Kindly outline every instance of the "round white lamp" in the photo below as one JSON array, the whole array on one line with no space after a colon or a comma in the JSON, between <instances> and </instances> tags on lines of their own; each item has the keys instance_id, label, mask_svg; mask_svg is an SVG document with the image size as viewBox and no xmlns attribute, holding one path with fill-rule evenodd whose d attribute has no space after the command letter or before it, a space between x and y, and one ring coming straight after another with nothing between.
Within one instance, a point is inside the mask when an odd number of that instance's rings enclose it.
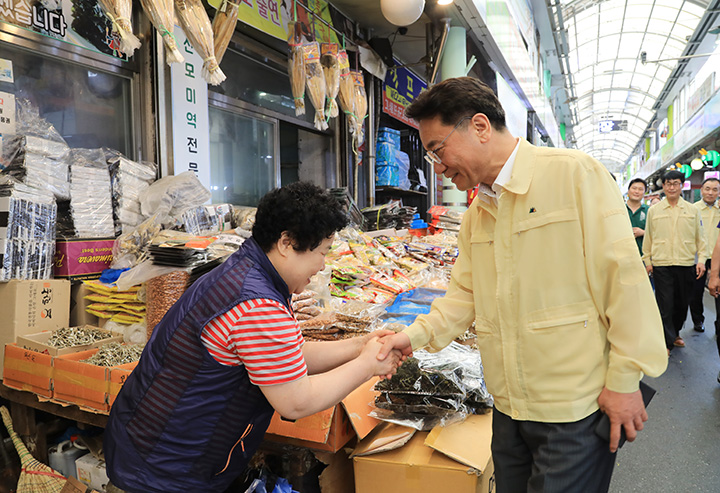
<instances>
[{"instance_id":1,"label":"round white lamp","mask_svg":"<svg viewBox=\"0 0 720 493\"><path fill-rule=\"evenodd\" d=\"M397 26L403 27L412 24L419 19L423 12L425 0L381 0L381 10L385 18L391 23Z\"/></svg>"},{"instance_id":2,"label":"round white lamp","mask_svg":"<svg viewBox=\"0 0 720 493\"><path fill-rule=\"evenodd\" d=\"M703 168L704 164L702 160L698 158L696 158L691 161L690 165L693 170L699 170Z\"/></svg>"}]
</instances>

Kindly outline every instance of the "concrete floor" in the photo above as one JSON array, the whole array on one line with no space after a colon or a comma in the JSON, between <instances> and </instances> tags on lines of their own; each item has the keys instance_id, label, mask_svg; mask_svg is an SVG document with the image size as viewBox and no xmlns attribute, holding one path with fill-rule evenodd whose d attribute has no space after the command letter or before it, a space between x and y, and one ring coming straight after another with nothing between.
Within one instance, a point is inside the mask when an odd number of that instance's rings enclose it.
<instances>
[{"instance_id":1,"label":"concrete floor","mask_svg":"<svg viewBox=\"0 0 720 493\"><path fill-rule=\"evenodd\" d=\"M649 420L635 442L625 444L618 454L610 491L614 493L640 492L645 493L685 493L720 493L720 385L717 380L720 364L714 331L715 311L713 300L706 291L705 298L705 319L706 333L695 332L689 314L681 334L686 343L686 348L677 348L672 351L667 371L658 378L645 377L645 381L658 391L648 408Z\"/></svg>"}]
</instances>

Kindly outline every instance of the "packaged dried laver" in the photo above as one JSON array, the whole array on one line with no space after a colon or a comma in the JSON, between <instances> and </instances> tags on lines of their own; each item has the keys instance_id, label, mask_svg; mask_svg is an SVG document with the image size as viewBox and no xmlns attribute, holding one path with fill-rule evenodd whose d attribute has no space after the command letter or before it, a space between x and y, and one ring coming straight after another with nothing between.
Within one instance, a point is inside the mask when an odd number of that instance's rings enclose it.
<instances>
[{"instance_id":1,"label":"packaged dried laver","mask_svg":"<svg viewBox=\"0 0 720 493\"><path fill-rule=\"evenodd\" d=\"M310 42L303 45L303 52L305 63L306 85L310 100L315 109L315 114L314 127L320 130L326 130L328 127L325 117L324 107L325 105L326 91L325 80L322 67L320 63L320 54L318 42Z\"/></svg>"},{"instance_id":2,"label":"packaged dried laver","mask_svg":"<svg viewBox=\"0 0 720 493\"><path fill-rule=\"evenodd\" d=\"M338 105L336 98L339 92L340 80L340 68L338 58L338 43L321 43L321 58L320 62L323 68L327 92L326 96L327 100L326 110L329 117L333 118L339 116Z\"/></svg>"},{"instance_id":3,"label":"packaged dried laver","mask_svg":"<svg viewBox=\"0 0 720 493\"><path fill-rule=\"evenodd\" d=\"M139 48L141 44L138 38L133 34L131 21L132 11L132 0L99 0L98 3L100 4L108 18L112 22L113 31L117 33L120 38L120 50L127 55L131 56L135 50Z\"/></svg>"},{"instance_id":4,"label":"packaged dried laver","mask_svg":"<svg viewBox=\"0 0 720 493\"><path fill-rule=\"evenodd\" d=\"M227 0L223 0L221 7L216 13L212 23L212 28L214 40L214 54L218 64L220 64L222 59L231 39L236 27L238 17L239 3Z\"/></svg>"},{"instance_id":5,"label":"packaged dried laver","mask_svg":"<svg viewBox=\"0 0 720 493\"><path fill-rule=\"evenodd\" d=\"M214 43L212 26L208 16L200 0L176 0L175 4L177 16L190 44L203 60L202 76L210 85L217 85L224 81L226 77L220 68L217 60L214 54Z\"/></svg>"},{"instance_id":6,"label":"packaged dried laver","mask_svg":"<svg viewBox=\"0 0 720 493\"><path fill-rule=\"evenodd\" d=\"M167 64L184 62L184 58L178 48L176 41L172 32L175 23L174 8L173 0L140 0L143 9L156 29L160 34L165 46L165 52Z\"/></svg>"},{"instance_id":7,"label":"packaged dried laver","mask_svg":"<svg viewBox=\"0 0 720 493\"><path fill-rule=\"evenodd\" d=\"M300 28L299 24L292 21L288 23L288 43L289 47L288 64L288 70L295 109L296 116L300 116L305 114L305 105L304 101L305 91L305 60L302 47Z\"/></svg>"}]
</instances>

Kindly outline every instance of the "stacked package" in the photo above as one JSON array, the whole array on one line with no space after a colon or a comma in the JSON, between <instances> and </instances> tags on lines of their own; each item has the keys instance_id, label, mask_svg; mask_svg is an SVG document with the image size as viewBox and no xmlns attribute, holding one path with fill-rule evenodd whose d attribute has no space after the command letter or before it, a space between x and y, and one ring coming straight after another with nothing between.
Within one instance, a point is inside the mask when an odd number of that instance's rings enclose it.
<instances>
[{"instance_id":1,"label":"stacked package","mask_svg":"<svg viewBox=\"0 0 720 493\"><path fill-rule=\"evenodd\" d=\"M139 286L134 286L124 291L120 291L116 286L103 283L99 281L82 281L91 293L84 297L90 302L86 308L87 312L102 319L108 319L123 324L127 324L141 323L145 318L146 305L141 296Z\"/></svg>"},{"instance_id":2,"label":"stacked package","mask_svg":"<svg viewBox=\"0 0 720 493\"><path fill-rule=\"evenodd\" d=\"M462 221L463 213L444 206L434 205L428 211L432 218L431 224L432 228L432 233L445 231L455 234L459 233L460 227Z\"/></svg>"},{"instance_id":3,"label":"stacked package","mask_svg":"<svg viewBox=\"0 0 720 493\"><path fill-rule=\"evenodd\" d=\"M418 209L414 207L403 206L401 201L395 200L387 203L376 206L363 209L362 212L365 218L365 230L368 231L380 230L389 228L402 229L409 229L412 224L413 218Z\"/></svg>"},{"instance_id":4,"label":"stacked package","mask_svg":"<svg viewBox=\"0 0 720 493\"><path fill-rule=\"evenodd\" d=\"M4 281L12 279L49 279L53 271L57 210L55 199L49 192L29 187L5 175L0 180L0 280Z\"/></svg>"},{"instance_id":5,"label":"stacked package","mask_svg":"<svg viewBox=\"0 0 720 493\"><path fill-rule=\"evenodd\" d=\"M119 154L110 157L107 162L110 168L110 173L112 188L112 201L115 223L115 229L117 234L125 233L133 229L146 219L141 213L141 209L139 197L141 192L148 188L155 179L156 175L155 166L151 163L134 162L123 156Z\"/></svg>"},{"instance_id":6,"label":"stacked package","mask_svg":"<svg viewBox=\"0 0 720 493\"><path fill-rule=\"evenodd\" d=\"M381 127L378 136L376 148L376 186L393 186L397 187L399 184L399 164L396 157L396 153L400 150L400 131L385 127Z\"/></svg>"},{"instance_id":7,"label":"stacked package","mask_svg":"<svg viewBox=\"0 0 720 493\"><path fill-rule=\"evenodd\" d=\"M102 149L72 149L70 153L70 171L71 181L69 202L58 203L59 215L58 233L64 236L84 238L93 238L114 237L115 231L113 217L110 176Z\"/></svg>"},{"instance_id":8,"label":"stacked package","mask_svg":"<svg viewBox=\"0 0 720 493\"><path fill-rule=\"evenodd\" d=\"M66 143L60 140L52 140L32 135L18 135L8 141L5 145L5 156L9 164L2 171L31 187L50 191L57 199L68 199L70 195L70 185L68 181L68 157L70 150Z\"/></svg>"},{"instance_id":9,"label":"stacked package","mask_svg":"<svg viewBox=\"0 0 720 493\"><path fill-rule=\"evenodd\" d=\"M346 187L330 188L329 192L341 203L347 214L350 224L354 224L361 228L363 227L365 221L362 213L356 204Z\"/></svg>"},{"instance_id":10,"label":"stacked package","mask_svg":"<svg viewBox=\"0 0 720 493\"><path fill-rule=\"evenodd\" d=\"M229 230L232 228L232 222L233 206L229 204L218 204L214 205L203 205L186 210L181 217L185 231L191 234L199 236L204 235L210 235Z\"/></svg>"}]
</instances>

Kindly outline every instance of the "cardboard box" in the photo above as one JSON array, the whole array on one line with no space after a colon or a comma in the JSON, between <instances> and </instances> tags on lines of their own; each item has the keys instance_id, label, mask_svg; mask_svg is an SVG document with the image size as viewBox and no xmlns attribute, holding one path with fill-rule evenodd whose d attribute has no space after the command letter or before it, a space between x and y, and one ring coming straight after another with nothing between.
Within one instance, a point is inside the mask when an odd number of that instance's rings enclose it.
<instances>
[{"instance_id":1,"label":"cardboard box","mask_svg":"<svg viewBox=\"0 0 720 493\"><path fill-rule=\"evenodd\" d=\"M356 493L394 493L398 491L412 491L416 493L434 493L438 491L451 491L455 493L491 493L495 491L490 447L492 419L490 414L468 417L466 421L445 427L437 427L430 432L416 432L405 445L388 451L366 455L382 438L381 430L370 435L357 446L353 455Z\"/></svg>"},{"instance_id":2,"label":"cardboard box","mask_svg":"<svg viewBox=\"0 0 720 493\"><path fill-rule=\"evenodd\" d=\"M32 392L48 399L53 397L52 382L53 371L52 362L52 356L25 349L15 344L7 344L5 348L3 384L9 387L19 390Z\"/></svg>"},{"instance_id":3,"label":"cardboard box","mask_svg":"<svg viewBox=\"0 0 720 493\"><path fill-rule=\"evenodd\" d=\"M380 421L368 415L371 410L377 392L372 390L377 378L367 382L348 395L341 403L329 409L295 421L285 421L275 412L266 434L266 439L314 449L336 452L357 436L361 439L368 435Z\"/></svg>"},{"instance_id":4,"label":"cardboard box","mask_svg":"<svg viewBox=\"0 0 720 493\"><path fill-rule=\"evenodd\" d=\"M90 487L100 491L105 491L105 488L109 481L106 470L105 462L94 457L93 454L87 454L75 460L77 474L77 478L82 482Z\"/></svg>"},{"instance_id":5,"label":"cardboard box","mask_svg":"<svg viewBox=\"0 0 720 493\"><path fill-rule=\"evenodd\" d=\"M123 365L110 368L109 378L108 399L108 407L110 410L120 390L129 376L138 364L138 362L133 362Z\"/></svg>"},{"instance_id":6,"label":"cardboard box","mask_svg":"<svg viewBox=\"0 0 720 493\"><path fill-rule=\"evenodd\" d=\"M88 486L77 479L71 476L70 476L60 492L61 493L100 493L96 490L88 487Z\"/></svg>"},{"instance_id":7,"label":"cardboard box","mask_svg":"<svg viewBox=\"0 0 720 493\"><path fill-rule=\"evenodd\" d=\"M71 403L95 411L108 412L109 368L81 362L80 360L86 359L94 355L98 350L93 349L85 351L63 355L54 358L53 382L54 388L53 396L54 400Z\"/></svg>"},{"instance_id":8,"label":"cardboard box","mask_svg":"<svg viewBox=\"0 0 720 493\"><path fill-rule=\"evenodd\" d=\"M98 279L103 270L108 269L112 260L112 249L115 238L66 238L57 240L56 245L54 272L54 277L77 280Z\"/></svg>"},{"instance_id":9,"label":"cardboard box","mask_svg":"<svg viewBox=\"0 0 720 493\"><path fill-rule=\"evenodd\" d=\"M69 326L78 326L87 325L100 326L98 317L87 312L86 309L91 302L84 297L92 293L83 282L73 282L71 288L70 315Z\"/></svg>"},{"instance_id":10,"label":"cardboard box","mask_svg":"<svg viewBox=\"0 0 720 493\"><path fill-rule=\"evenodd\" d=\"M53 331L47 331L26 335L18 335L16 340L19 347L37 352L54 356L69 354L96 348L108 343L114 342L123 343L123 336L113 336L111 331L97 327L89 326L84 326L105 332L111 337L87 344L63 348L58 348L46 344L53 335Z\"/></svg>"},{"instance_id":11,"label":"cardboard box","mask_svg":"<svg viewBox=\"0 0 720 493\"><path fill-rule=\"evenodd\" d=\"M0 299L3 305L2 314L0 318L0 347L4 348L7 343L15 343L17 335L24 335L36 333L45 330L50 330L69 326L70 284L68 280L12 280L5 283L0 283ZM4 352L0 352L0 368L3 368Z\"/></svg>"}]
</instances>

